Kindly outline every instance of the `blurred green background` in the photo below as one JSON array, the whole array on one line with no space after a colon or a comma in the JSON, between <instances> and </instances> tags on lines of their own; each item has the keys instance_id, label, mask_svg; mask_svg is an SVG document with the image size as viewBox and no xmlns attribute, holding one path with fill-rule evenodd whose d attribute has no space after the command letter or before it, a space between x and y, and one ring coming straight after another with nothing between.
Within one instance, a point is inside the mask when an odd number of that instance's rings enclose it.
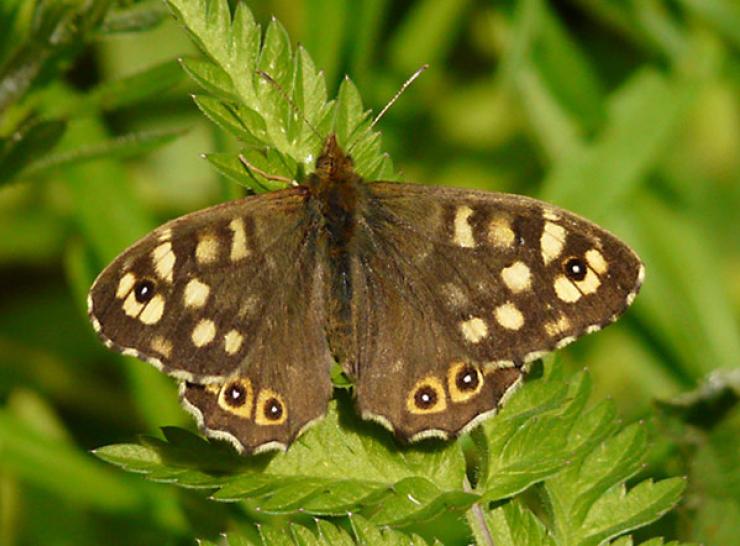
<instances>
[{"instance_id":1,"label":"blurred green background","mask_svg":"<svg viewBox=\"0 0 740 546\"><path fill-rule=\"evenodd\" d=\"M654 433L654 448L645 476L688 475L690 486L680 507L644 532L714 545L735 544L740 533L740 413L738 409L740 338L740 7L736 0L404 1L374 0L247 1L261 24L276 16L313 57L334 92L345 72L355 81L368 107L377 111L421 63L432 65L380 122L384 146L406 180L520 193L544 198L603 224L632 245L647 263L647 280L636 304L618 324L561 352L572 372L587 366L594 376L597 398L614 397L626 421L646 419ZM120 472L95 459L88 451L169 425L193 426L178 404L174 383L145 364L107 352L95 337L85 315L86 290L99 270L128 245L165 220L243 194L237 185L216 175L199 154L237 147L198 112L188 94L195 91L175 59L198 52L160 1L48 1L1 0L0 5L0 353L0 545L193 544L193 536L214 536L231 525L236 508Z\"/></svg>"}]
</instances>

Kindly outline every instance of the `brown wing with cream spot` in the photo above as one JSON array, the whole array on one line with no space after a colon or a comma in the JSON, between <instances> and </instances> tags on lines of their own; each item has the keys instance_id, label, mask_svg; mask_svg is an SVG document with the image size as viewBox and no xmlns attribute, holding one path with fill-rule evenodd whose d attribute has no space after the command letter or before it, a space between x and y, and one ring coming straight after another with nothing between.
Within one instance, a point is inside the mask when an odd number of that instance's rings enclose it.
<instances>
[{"instance_id":1,"label":"brown wing with cream spot","mask_svg":"<svg viewBox=\"0 0 740 546\"><path fill-rule=\"evenodd\" d=\"M195 415L199 423L209 436L229 441L239 450L251 453L274 449L285 449L312 422L324 415L331 393L330 368L333 361L324 335L325 315L324 291L325 273L322 264L314 262L316 254L308 245L295 257L298 270L287 271L288 277L281 280L281 289L273 294L279 314L265 318L259 337L254 342L242 366L228 377L203 384L184 383L181 388L181 398L186 409Z\"/></svg>"},{"instance_id":2,"label":"brown wing with cream spot","mask_svg":"<svg viewBox=\"0 0 740 546\"><path fill-rule=\"evenodd\" d=\"M356 378L357 405L364 417L378 420L406 439L455 435L495 410L505 393L519 380L521 365L615 320L634 299L642 279L642 266L637 256L613 235L579 217L532 199L510 195L400 184L378 183L368 185L369 196L361 214L362 224L358 229L358 250L353 269L353 334L347 371Z\"/></svg>"},{"instance_id":3,"label":"brown wing with cream spot","mask_svg":"<svg viewBox=\"0 0 740 546\"><path fill-rule=\"evenodd\" d=\"M89 312L95 329L109 347L147 360L169 374L182 380L181 400L209 436L228 440L242 452L285 448L309 423L324 415L331 392L329 369L333 361L325 337L325 276L320 244L316 241L318 216L312 212L303 189L299 188L236 201L186 216L166 224L128 249L99 276L90 291Z\"/></svg>"},{"instance_id":4,"label":"brown wing with cream spot","mask_svg":"<svg viewBox=\"0 0 740 546\"><path fill-rule=\"evenodd\" d=\"M182 217L164 225L127 249L102 272L91 288L88 303L91 322L107 346L149 361L170 375L189 381L201 382L206 378L229 376L249 355L252 348L264 334L268 321L275 320L283 312L275 298L275 291L285 280L295 278L299 266L297 258L311 242L316 229L310 214L306 214L306 199L302 189L291 189L230 202Z\"/></svg>"}]
</instances>

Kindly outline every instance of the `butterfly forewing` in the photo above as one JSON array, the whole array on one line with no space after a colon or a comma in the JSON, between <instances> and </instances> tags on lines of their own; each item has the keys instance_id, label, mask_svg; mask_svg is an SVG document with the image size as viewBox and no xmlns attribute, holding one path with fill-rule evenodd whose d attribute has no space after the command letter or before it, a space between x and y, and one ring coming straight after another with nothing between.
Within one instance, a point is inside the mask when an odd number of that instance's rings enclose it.
<instances>
[{"instance_id":1,"label":"butterfly forewing","mask_svg":"<svg viewBox=\"0 0 740 546\"><path fill-rule=\"evenodd\" d=\"M612 235L577 216L535 200L511 195L390 183L368 184L368 199L360 215L358 231L359 250L354 262L354 361L347 364L357 379L357 403L363 415L383 422L404 438L453 435L496 407L501 397L519 378L521 365L617 319L634 297L641 281L642 265L634 253Z\"/></svg>"}]
</instances>

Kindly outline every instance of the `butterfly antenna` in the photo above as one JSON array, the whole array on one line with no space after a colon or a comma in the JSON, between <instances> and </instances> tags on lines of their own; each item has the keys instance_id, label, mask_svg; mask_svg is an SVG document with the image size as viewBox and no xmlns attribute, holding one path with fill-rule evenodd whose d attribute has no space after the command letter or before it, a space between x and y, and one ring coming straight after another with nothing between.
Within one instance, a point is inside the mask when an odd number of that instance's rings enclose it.
<instances>
[{"instance_id":1,"label":"butterfly antenna","mask_svg":"<svg viewBox=\"0 0 740 546\"><path fill-rule=\"evenodd\" d=\"M425 71L429 68L429 64L424 64L413 73L403 84L400 88L390 100L374 118L371 123L369 129L372 129L412 83Z\"/></svg>"},{"instance_id":2,"label":"butterfly antenna","mask_svg":"<svg viewBox=\"0 0 740 546\"><path fill-rule=\"evenodd\" d=\"M307 118L305 114L295 103L281 84L274 79L267 73L259 69L257 73L277 90L283 98L288 104L295 114L299 116L314 134L321 140L324 138L312 123Z\"/></svg>"}]
</instances>

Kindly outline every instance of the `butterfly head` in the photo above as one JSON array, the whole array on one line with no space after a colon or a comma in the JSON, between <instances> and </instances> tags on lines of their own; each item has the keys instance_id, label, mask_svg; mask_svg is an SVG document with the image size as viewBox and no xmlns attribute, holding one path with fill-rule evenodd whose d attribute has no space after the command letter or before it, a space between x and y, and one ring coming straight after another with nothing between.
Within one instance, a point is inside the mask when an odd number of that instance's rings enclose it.
<instances>
[{"instance_id":1,"label":"butterfly head","mask_svg":"<svg viewBox=\"0 0 740 546\"><path fill-rule=\"evenodd\" d=\"M326 139L322 151L317 160L315 173L320 179L340 181L355 177L354 167L352 159L340 146L337 140L336 135L332 133Z\"/></svg>"}]
</instances>

